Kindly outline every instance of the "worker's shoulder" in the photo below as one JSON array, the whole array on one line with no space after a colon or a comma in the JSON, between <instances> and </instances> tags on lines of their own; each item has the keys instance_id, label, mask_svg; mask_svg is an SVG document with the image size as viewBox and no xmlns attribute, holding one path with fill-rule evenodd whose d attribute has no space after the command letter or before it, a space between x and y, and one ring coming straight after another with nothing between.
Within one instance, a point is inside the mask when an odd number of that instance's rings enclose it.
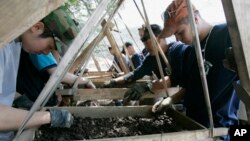
<instances>
[{"instance_id":1,"label":"worker's shoulder","mask_svg":"<svg viewBox=\"0 0 250 141\"><path fill-rule=\"evenodd\" d=\"M7 44L3 46L5 47L0 48L0 56L4 57L4 58L8 57L8 58L12 56L13 57L19 60L18 58L19 58L21 50L21 43L18 41L12 40L14 41L12 41Z\"/></svg>"},{"instance_id":2,"label":"worker's shoulder","mask_svg":"<svg viewBox=\"0 0 250 141\"><path fill-rule=\"evenodd\" d=\"M184 52L192 47L192 46L185 44L181 42L172 42L168 44L169 48L168 49L168 54L171 54L180 53Z\"/></svg>"}]
</instances>

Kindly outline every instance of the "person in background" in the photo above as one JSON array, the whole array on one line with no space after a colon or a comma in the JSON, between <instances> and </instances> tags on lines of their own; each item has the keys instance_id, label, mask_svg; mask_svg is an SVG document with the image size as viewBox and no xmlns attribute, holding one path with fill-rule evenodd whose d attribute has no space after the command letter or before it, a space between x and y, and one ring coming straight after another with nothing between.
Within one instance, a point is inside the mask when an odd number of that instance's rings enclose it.
<instances>
[{"instance_id":1,"label":"person in background","mask_svg":"<svg viewBox=\"0 0 250 141\"><path fill-rule=\"evenodd\" d=\"M145 28L144 34L141 40L143 42L149 53L145 58L141 66L138 67L133 71L125 75L111 80L104 85L107 87L111 87L117 84L122 84L126 83L133 82L145 76L145 75L154 76L156 80L161 78L159 69L157 64L156 55L155 57L154 47L151 42L149 34L147 28ZM156 24L152 24L151 27L153 32L155 36L158 36L161 32L162 30L160 26ZM167 54L168 46L166 43L165 39L160 39L160 44L162 49L165 54ZM164 76L167 76L167 72L166 71L167 67L161 56L159 54L161 63L163 70Z\"/></svg>"},{"instance_id":2,"label":"person in background","mask_svg":"<svg viewBox=\"0 0 250 141\"><path fill-rule=\"evenodd\" d=\"M14 107L21 108L30 109L34 102L37 98L47 82L51 74L53 74L56 69L61 57L62 49L66 51L71 42L77 34L77 27L70 16L66 12L63 6L62 6L50 14L42 20L47 28L51 31L55 37L56 45L56 50L51 51L57 56L53 56L51 52L47 54L39 54L29 53L22 49L21 54L18 72L17 81L17 92L22 95L14 100ZM76 80L78 76L67 72L63 78L62 83L72 86ZM78 80L78 84L83 86L87 88L95 88L95 86L90 80L86 78L81 77ZM59 105L61 100L61 96L54 94L48 102L46 106L52 106Z\"/></svg>"},{"instance_id":3,"label":"person in background","mask_svg":"<svg viewBox=\"0 0 250 141\"><path fill-rule=\"evenodd\" d=\"M238 123L237 111L239 106L239 99L234 91L232 82L239 80L238 79L236 72L223 66L223 62L226 58L225 51L232 46L227 26L226 24L212 25L205 21L201 16L198 10L193 6L195 21L198 31L203 58L211 104L213 119L215 127L228 127L231 125L237 125ZM164 13L164 28L158 38L164 38L172 36L170 35L175 35L177 40L180 41L188 45L181 45L169 48L169 59L173 69L172 74L175 82L179 84L182 87L186 89L186 93L184 95L184 105L186 108L186 115L190 117L205 126L209 128L209 121L200 75L199 68L197 62L197 57L195 53L195 49L192 45L193 42L191 26L188 19L188 13L186 0L175 0L169 5ZM152 110L156 112L169 105L174 99L169 97L164 100L158 102L154 105ZM222 139L229 140L228 136Z\"/></svg>"},{"instance_id":4,"label":"person in background","mask_svg":"<svg viewBox=\"0 0 250 141\"><path fill-rule=\"evenodd\" d=\"M22 34L19 38L10 42L0 49L0 112L1 110L0 119L0 140L9 141L13 140L15 133L14 133L20 126L25 117L28 113L28 111L14 108L11 107L16 93L16 82L19 63L21 49L23 48L26 52L32 53L43 54L48 54L51 50L55 49L55 42L53 34L45 25L43 22L39 21ZM70 127L73 122L73 116L66 110L54 109L53 111L52 109L48 111L43 111L35 112L34 114L27 124L26 128L36 127L45 124L51 124L51 127Z\"/></svg>"},{"instance_id":5,"label":"person in background","mask_svg":"<svg viewBox=\"0 0 250 141\"><path fill-rule=\"evenodd\" d=\"M128 53L131 58L131 60L133 64L135 69L141 65L143 61L143 56L137 53L134 48L132 44L130 42L126 42L125 45L125 46L127 49Z\"/></svg>"},{"instance_id":6,"label":"person in background","mask_svg":"<svg viewBox=\"0 0 250 141\"><path fill-rule=\"evenodd\" d=\"M145 83L135 84L125 93L123 101L124 105L127 105L132 99L132 101L136 101L140 99L140 97L148 91L153 92L158 89L162 89L166 87L170 87L172 84L170 83L170 79L168 76L168 69L166 64L163 60L162 56L159 53L160 60L165 78L165 83L161 78L161 77L155 54L154 47L151 42L148 30L145 27L144 32L144 34L141 40L143 42L149 53L148 54L145 58L141 66L140 66L136 69L133 71L123 76L113 79L109 81L104 84L104 87L115 87L116 85L123 84L128 84L137 80L141 78L146 75L152 76L152 81ZM168 48L171 46L175 46L183 43L178 42L175 42L168 45L167 44L165 39L159 39L159 43L162 49L162 50L165 54L167 57L168 52ZM160 26L156 24L151 24L153 25L150 25L153 32L156 37L162 32L162 30ZM149 104L153 102L154 104L155 99L145 99L140 101L140 104Z\"/></svg>"},{"instance_id":7,"label":"person in background","mask_svg":"<svg viewBox=\"0 0 250 141\"><path fill-rule=\"evenodd\" d=\"M138 28L138 33L140 37L141 38L142 38L144 34L145 27L143 24L142 27ZM141 52L144 57L147 56L148 52L146 47L144 47L142 51L143 52Z\"/></svg>"},{"instance_id":8,"label":"person in background","mask_svg":"<svg viewBox=\"0 0 250 141\"><path fill-rule=\"evenodd\" d=\"M113 54L114 58L113 63L112 65L108 71L114 71L119 73L120 70L121 72L121 66L116 56L116 53L112 47L108 47L109 50L112 56ZM130 63L128 58L126 56L124 52L126 51L122 51L121 53L123 61L124 61L127 68L129 68L129 63Z\"/></svg>"}]
</instances>

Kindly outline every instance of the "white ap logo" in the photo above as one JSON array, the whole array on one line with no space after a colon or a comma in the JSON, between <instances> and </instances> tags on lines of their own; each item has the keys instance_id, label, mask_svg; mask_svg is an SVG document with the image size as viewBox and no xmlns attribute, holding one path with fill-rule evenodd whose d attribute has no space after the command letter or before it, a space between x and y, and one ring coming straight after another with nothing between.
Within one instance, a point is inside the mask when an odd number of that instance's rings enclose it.
<instances>
[{"instance_id":1,"label":"white ap logo","mask_svg":"<svg viewBox=\"0 0 250 141\"><path fill-rule=\"evenodd\" d=\"M245 129L236 129L234 133L234 136L242 136L247 133L247 130Z\"/></svg>"}]
</instances>

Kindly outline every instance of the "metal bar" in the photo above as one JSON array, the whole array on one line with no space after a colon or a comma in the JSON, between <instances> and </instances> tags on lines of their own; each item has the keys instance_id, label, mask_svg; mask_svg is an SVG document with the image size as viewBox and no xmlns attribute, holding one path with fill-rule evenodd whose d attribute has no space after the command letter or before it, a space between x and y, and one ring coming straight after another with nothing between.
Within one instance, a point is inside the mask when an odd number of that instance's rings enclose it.
<instances>
[{"instance_id":1,"label":"metal bar","mask_svg":"<svg viewBox=\"0 0 250 141\"><path fill-rule=\"evenodd\" d=\"M145 6L143 0L141 0L142 6L143 6L143 10L145 15L146 20L145 22L147 23L145 23L149 32L150 37L151 37L150 39L152 43L154 50L154 51L156 58L160 73L162 79L164 83L164 88L166 88L166 83L164 75L162 66L160 60L157 47L157 43L155 42L157 42L156 38L153 37L155 37L151 28L147 14ZM169 95L167 91L166 92L166 96L168 97Z\"/></svg>"},{"instance_id":2,"label":"metal bar","mask_svg":"<svg viewBox=\"0 0 250 141\"><path fill-rule=\"evenodd\" d=\"M118 33L123 45L124 46L122 46L125 51L126 54L124 55L127 56L130 62L132 69L133 71L135 69L134 65L129 55L127 48L126 48L124 40L123 40L120 32ZM118 31L120 31L116 21L115 19L114 22L116 26Z\"/></svg>"},{"instance_id":3,"label":"metal bar","mask_svg":"<svg viewBox=\"0 0 250 141\"><path fill-rule=\"evenodd\" d=\"M81 66L78 71L78 73L81 67L81 69L80 73L78 77L75 81L73 85L71 91L73 92L71 93L76 93L79 81L77 80L80 79L83 74L84 71L90 59L90 57L92 53L94 50L94 48L99 42L103 37L102 34L107 28L107 25L105 25L102 30L100 34L98 35L97 40L96 39L93 43L93 48L92 46L84 56L85 59L83 59L80 66ZM104 19L104 15L108 14L107 13L107 10L106 12L102 17L100 21L99 21L97 25L99 25L102 21ZM110 16L111 17L113 17L114 14L113 13L110 15L109 20L111 20ZM118 9L120 5L119 4L113 12L116 11L117 7ZM113 1L113 5L115 2L116 1Z\"/></svg>"},{"instance_id":4,"label":"metal bar","mask_svg":"<svg viewBox=\"0 0 250 141\"><path fill-rule=\"evenodd\" d=\"M1 19L0 24L1 25L0 30L1 35L0 38L0 48L1 48L6 44L13 40L19 36L24 32L51 12L60 6L64 3L64 0L44 0L40 1L34 0L1 0L0 3L0 15Z\"/></svg>"},{"instance_id":5,"label":"metal bar","mask_svg":"<svg viewBox=\"0 0 250 141\"><path fill-rule=\"evenodd\" d=\"M213 137L214 133L214 129L213 118L211 106L209 92L207 82L206 75L204 67L203 57L202 56L200 43L198 31L196 26L194 16L192 4L191 4L190 0L187 0L187 6L189 14L189 20L192 28L193 38L193 43L195 46L195 51L197 58L197 60L201 77L203 90L205 98L207 110L208 110L208 113L210 125L210 137Z\"/></svg>"},{"instance_id":6,"label":"metal bar","mask_svg":"<svg viewBox=\"0 0 250 141\"><path fill-rule=\"evenodd\" d=\"M117 72L121 73L122 72L120 68L119 69L119 65L118 67L116 63L116 67L115 64L114 65L113 61L111 65L109 64L105 56L101 53L101 54L109 66L107 67L109 68L113 66L114 66L114 68L115 68ZM107 47L108 46L106 42L104 41L106 40L102 40L105 46Z\"/></svg>"},{"instance_id":7,"label":"metal bar","mask_svg":"<svg viewBox=\"0 0 250 141\"><path fill-rule=\"evenodd\" d=\"M92 57L91 55L93 62L94 60L94 63L96 67L99 72L101 71L101 68L99 63L96 59L94 54L92 54Z\"/></svg>"},{"instance_id":8,"label":"metal bar","mask_svg":"<svg viewBox=\"0 0 250 141\"><path fill-rule=\"evenodd\" d=\"M127 31L128 31L128 32L130 36L134 42L139 51L141 52L141 48L140 50L139 46L133 36L130 30L124 21L122 17L118 11L118 15L121 20L125 26ZM143 57L144 57L144 56L142 53Z\"/></svg>"},{"instance_id":9,"label":"metal bar","mask_svg":"<svg viewBox=\"0 0 250 141\"><path fill-rule=\"evenodd\" d=\"M63 77L67 72L70 67L70 65L77 56L78 53L81 49L81 45L86 41L87 37L86 35L89 35L98 22L100 16L103 12L108 6L109 1L105 0L103 0L99 5L95 11L88 20L83 28L75 39L72 43L69 49L66 53L62 59L61 63L58 66L56 70L51 76L44 88L33 105L25 118L22 123L16 135L15 139L17 140L20 135L25 127L30 118L33 116L34 112L35 112L40 109L46 97L51 97L52 93L53 90L54 92L57 86L61 81Z\"/></svg>"},{"instance_id":10,"label":"metal bar","mask_svg":"<svg viewBox=\"0 0 250 141\"><path fill-rule=\"evenodd\" d=\"M133 0L136 7L143 21L146 22L146 21L141 11L136 2L136 0Z\"/></svg>"},{"instance_id":11,"label":"metal bar","mask_svg":"<svg viewBox=\"0 0 250 141\"><path fill-rule=\"evenodd\" d=\"M129 72L129 70L127 64L126 64L121 52L118 47L117 43L114 38L114 37L111 32L109 28L106 28L105 32L106 36L109 41L111 45L112 49L114 49L115 53L114 55L117 59L119 64L121 65L119 66L123 69L122 70L125 74ZM106 22L105 25L110 24L110 22Z\"/></svg>"},{"instance_id":12,"label":"metal bar","mask_svg":"<svg viewBox=\"0 0 250 141\"><path fill-rule=\"evenodd\" d=\"M240 84L246 91L249 97L245 96L246 99L241 99L245 104L250 104L244 102L247 99L250 100L250 67L249 56L250 52L249 47L249 39L250 35L248 30L250 26L245 23L249 23L250 16L248 9L248 5L250 4L248 0L235 1L229 0L222 0L223 7L224 9L228 27L232 43L235 61L237 65L238 74L240 79ZM249 125L250 123L250 107L246 106L248 121Z\"/></svg>"}]
</instances>

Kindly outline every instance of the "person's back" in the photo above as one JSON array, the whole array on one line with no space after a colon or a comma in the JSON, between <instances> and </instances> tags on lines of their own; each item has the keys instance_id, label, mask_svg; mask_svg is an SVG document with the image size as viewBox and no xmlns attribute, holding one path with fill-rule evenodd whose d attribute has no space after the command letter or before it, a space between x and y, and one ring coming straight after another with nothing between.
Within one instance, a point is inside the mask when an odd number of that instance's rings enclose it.
<instances>
[{"instance_id":1,"label":"person's back","mask_svg":"<svg viewBox=\"0 0 250 141\"><path fill-rule=\"evenodd\" d=\"M56 48L56 42L54 34L45 24L43 20L39 21L33 25L23 33L14 41L11 42L4 47L0 49L0 96L0 110L3 114L0 114L0 140L8 141L13 139L14 135L12 131L18 130L28 112L27 110L22 110L15 108L11 107L16 93L16 81L21 50L21 48L30 53L41 54L47 54ZM47 111L38 111L33 113L33 115L27 124L26 128L36 127L41 125L48 124L52 127L70 127L73 122L73 117L68 110L60 109L50 109Z\"/></svg>"},{"instance_id":2,"label":"person's back","mask_svg":"<svg viewBox=\"0 0 250 141\"><path fill-rule=\"evenodd\" d=\"M207 76L207 82L210 96L210 100L212 108L215 127L227 127L231 125L238 124L237 113L239 102L239 100L233 89L232 82L237 80L237 74L223 66L223 62L225 58L225 52L227 48L231 47L231 43L227 27L225 24L213 26L206 22L200 15L198 10L193 6L194 13L198 30L198 34L201 41L201 48L204 62L204 66ZM184 100L184 103L187 109L187 115L204 125L209 127L208 117L200 75L200 73L194 47L191 46L186 49L176 53L182 54L183 58L181 62L174 54L170 60L173 65L182 66L180 69L180 79L178 80L182 87L186 88L186 92ZM193 41L191 34L190 23L188 23L188 12L186 7L186 0L176 0L170 4L164 14L164 28L160 36L162 38L168 37L174 34L178 40L190 45ZM170 12L175 10L180 7L180 10L175 12L175 15ZM174 76L175 71L173 71Z\"/></svg>"},{"instance_id":3,"label":"person's back","mask_svg":"<svg viewBox=\"0 0 250 141\"><path fill-rule=\"evenodd\" d=\"M141 65L134 70L134 71L123 76L117 78L110 81L112 83L107 83L105 87L109 87L110 84L116 84L114 83L120 84L128 82L132 82L137 80L140 79L146 75L152 76L152 78L156 79L160 79L161 77L159 68L156 57L155 50L154 52L154 47L151 42L148 30L145 28L143 33L143 37L141 38L141 42L142 41L149 52L145 57ZM168 69L166 64L161 55L157 52L159 54L160 62L160 63L162 67L163 75L166 76L168 75ZM152 24L151 27L155 36L158 36L161 32L162 30L160 26L156 24ZM167 55L168 47L168 46L166 43L165 39L160 39L161 48L162 50L165 54L165 56Z\"/></svg>"},{"instance_id":4,"label":"person's back","mask_svg":"<svg viewBox=\"0 0 250 141\"><path fill-rule=\"evenodd\" d=\"M136 70L136 68L137 68L142 64L143 60L144 59L142 55L138 53L136 53L132 55L131 59L133 64Z\"/></svg>"},{"instance_id":5,"label":"person's back","mask_svg":"<svg viewBox=\"0 0 250 141\"><path fill-rule=\"evenodd\" d=\"M141 41L144 43L145 47L149 53L147 55L142 63L142 65L137 68L134 72L134 75L132 79L133 81L141 78L146 75L151 75L149 76L156 75L159 80L161 77L159 68L156 57L156 52L155 54L154 47L150 39L149 33L147 28L145 28L143 32L143 36L141 37ZM152 24L150 25L153 32L156 37L159 35L162 30L160 26L156 24ZM162 56L158 53L159 54L160 62L161 65L163 70L164 76L168 75L167 72L167 66ZM159 41L161 45L161 48L166 56L167 55L168 47L165 40L164 39L160 39Z\"/></svg>"},{"instance_id":6,"label":"person's back","mask_svg":"<svg viewBox=\"0 0 250 141\"><path fill-rule=\"evenodd\" d=\"M130 57L134 67L135 70L137 68L142 64L143 60L143 56L137 53L134 48L132 44L133 43L127 42L126 41L125 46L127 50L129 58ZM130 63L130 70L132 70L132 66ZM126 55L125 51L124 52Z\"/></svg>"},{"instance_id":7,"label":"person's back","mask_svg":"<svg viewBox=\"0 0 250 141\"><path fill-rule=\"evenodd\" d=\"M44 70L40 70L32 63L32 59L31 54L28 53L23 50L22 50L20 58L20 62L18 71L17 82L17 92L23 95L28 96L26 97L32 101L29 102L33 102L35 101L47 82L50 76L50 74L45 70L52 67L56 67L57 65L55 60L51 62L52 61L48 62L47 60L43 60L44 64L47 67L42 69ZM53 95L50 99L46 105L49 106L53 106L57 104L55 95ZM22 104L32 105L31 104L25 103L18 102L19 98L14 101L14 103L16 107L25 106L22 108L30 108ZM52 55L51 53L43 56L48 56L52 57Z\"/></svg>"},{"instance_id":8,"label":"person's back","mask_svg":"<svg viewBox=\"0 0 250 141\"><path fill-rule=\"evenodd\" d=\"M228 127L233 124L238 124L238 119L236 115L238 108L239 100L237 95L233 94L233 87L232 82L238 80L236 73L230 70L226 69L223 65L223 61L225 58L225 52L226 48L231 47L231 43L227 27L224 23L223 25L218 25L214 26L211 32L209 37L206 38L207 44L205 39L201 42L201 46L204 51L205 60L213 65L208 71L207 80L211 102L213 114L217 117L221 117L225 118L230 117L226 120L222 122L220 118L214 120L215 127L221 127L219 126ZM208 117L207 110L201 110L206 108L202 88L199 75L198 67L195 68L193 72L195 77L190 78L189 80L193 84L188 83L187 90L189 96L186 99L186 105L190 109L187 114L191 116L198 121L204 125L208 126L210 125L205 125L208 123L208 119L202 119L199 117ZM192 99L192 94L199 97L200 101L196 99ZM194 108L198 106L201 109ZM200 110L199 114L193 114L198 112ZM198 95L199 92L202 96Z\"/></svg>"},{"instance_id":9,"label":"person's back","mask_svg":"<svg viewBox=\"0 0 250 141\"><path fill-rule=\"evenodd\" d=\"M21 43L17 41L12 41L12 42L8 44L2 48L0 48L0 67L1 65L0 72L0 105L11 106L15 95L16 90L16 75L15 71L18 69L19 59L19 54L21 50ZM0 132L0 140L5 140L13 138L14 134L14 132ZM0 113L3 114L5 113Z\"/></svg>"}]
</instances>

